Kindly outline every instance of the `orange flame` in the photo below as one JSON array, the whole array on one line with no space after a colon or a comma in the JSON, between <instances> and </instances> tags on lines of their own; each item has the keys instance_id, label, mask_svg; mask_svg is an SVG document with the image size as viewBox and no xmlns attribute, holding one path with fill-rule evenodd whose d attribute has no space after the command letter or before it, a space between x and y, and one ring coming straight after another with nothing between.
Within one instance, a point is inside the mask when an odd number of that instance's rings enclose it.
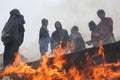
<instances>
[{"instance_id":1,"label":"orange flame","mask_svg":"<svg viewBox=\"0 0 120 80\"><path fill-rule=\"evenodd\" d=\"M68 46L64 49L61 48L61 45L58 46L54 51L55 57L54 55L52 63L48 63L50 58L47 52L44 56L43 55L40 64L40 65L37 69L33 69L32 67L27 65L26 63L22 62L19 54L17 52L16 58L13 64L14 65L6 66L4 70L0 72L0 76L4 76L10 74L21 74L19 75L23 76L27 78L24 80L115 80L115 79L120 77L120 64L116 63L108 64L103 61L104 65L94 65L93 56L90 56L89 53L86 53L86 60L87 62L84 66L80 61L80 63L83 67L83 69L79 69L74 66L74 64L67 72L63 67L63 65L68 62L63 58L64 54L68 54L70 47L68 43ZM101 55L104 60L104 49L101 44L98 51L95 56L97 56Z\"/></svg>"}]
</instances>

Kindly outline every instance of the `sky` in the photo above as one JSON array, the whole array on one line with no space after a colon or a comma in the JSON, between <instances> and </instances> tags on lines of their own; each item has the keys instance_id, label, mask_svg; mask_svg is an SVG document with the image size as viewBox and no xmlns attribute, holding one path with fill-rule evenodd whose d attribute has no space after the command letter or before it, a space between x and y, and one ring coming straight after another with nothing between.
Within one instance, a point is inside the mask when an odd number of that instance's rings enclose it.
<instances>
[{"instance_id":1,"label":"sky","mask_svg":"<svg viewBox=\"0 0 120 80\"><path fill-rule=\"evenodd\" d=\"M89 21L93 20L97 24L98 24L100 20L97 15L96 13L98 9L104 9L106 13L106 16L111 17L113 20L113 32L115 36L116 40L120 40L120 27L119 29L120 21L120 4L119 6L120 0L0 0L0 35L1 37L1 32L10 15L9 14L10 11L15 8L19 9L21 13L24 17L26 22L24 26L25 26L25 35L23 44L20 47L20 52L24 55L30 60L40 59L39 45L38 42L39 36L39 32L41 25L41 19L43 18L47 18L49 22L48 28L50 35L55 29L54 24L56 21L60 21L61 22L64 29L67 29L69 34L70 34L71 27L72 27L75 25L79 27L79 31L83 37L83 38L85 41L90 40L90 33L88 26ZM4 51L4 46L2 42L0 40L0 53L3 53ZM50 49L49 50L50 52Z\"/></svg>"}]
</instances>

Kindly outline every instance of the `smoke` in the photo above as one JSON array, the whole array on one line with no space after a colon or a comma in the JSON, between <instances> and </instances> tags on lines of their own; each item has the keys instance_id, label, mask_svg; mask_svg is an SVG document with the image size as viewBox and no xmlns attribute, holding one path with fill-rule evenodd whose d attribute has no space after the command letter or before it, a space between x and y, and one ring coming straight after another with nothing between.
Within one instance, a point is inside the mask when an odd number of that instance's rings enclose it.
<instances>
[{"instance_id":1,"label":"smoke","mask_svg":"<svg viewBox=\"0 0 120 80\"><path fill-rule=\"evenodd\" d=\"M25 28L26 29L25 34L24 42L21 47L21 50L27 49L30 53L28 54L31 56L38 57L40 56L38 40L39 38L39 32L41 25L41 20L42 18L46 18L49 20L49 24L48 27L50 35L55 30L54 25L55 21L60 21L62 24L63 28L68 30L69 34L70 34L71 27L72 27L75 25L79 27L79 31L82 35L84 40L86 41L90 39L90 34L91 32L89 31L88 24L90 20L93 20L98 24L100 20L97 16L96 13L98 9L104 9L106 13L106 16L108 16L112 18L114 23L114 34L117 40L120 40L119 34L120 36L119 28L120 22L120 15L119 17L120 11L120 5L119 7L120 0L37 0L33 1L25 0L26 1L20 0L12 0L14 1L10 4L8 0L4 0L8 2L7 3L3 1L2 0L1 7L3 7L4 8L0 8L2 12L1 11L2 15L0 15L0 17L2 20L2 21L0 20L2 24L0 24L0 31L1 31L3 27L9 16L9 11L14 8L18 8L24 16L26 21ZM3 49L2 43L0 43L0 49L4 50ZM8 6L5 7L3 6L7 4ZM2 45L2 49L1 47ZM50 52L50 49L49 50ZM3 54L3 51L2 52ZM25 54L26 56L26 53Z\"/></svg>"}]
</instances>

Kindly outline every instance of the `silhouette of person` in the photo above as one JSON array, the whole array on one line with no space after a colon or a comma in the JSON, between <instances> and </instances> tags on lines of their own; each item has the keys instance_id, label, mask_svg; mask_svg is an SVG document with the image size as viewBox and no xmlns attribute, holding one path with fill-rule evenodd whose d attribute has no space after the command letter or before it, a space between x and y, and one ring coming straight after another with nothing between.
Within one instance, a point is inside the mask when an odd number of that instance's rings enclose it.
<instances>
[{"instance_id":1,"label":"silhouette of person","mask_svg":"<svg viewBox=\"0 0 120 80\"><path fill-rule=\"evenodd\" d=\"M103 39L101 39L100 31L98 27L94 21L90 21L88 25L91 32L91 40L87 41L86 44L91 45L92 43L93 47L98 47L99 45L99 41Z\"/></svg>"},{"instance_id":2,"label":"silhouette of person","mask_svg":"<svg viewBox=\"0 0 120 80\"><path fill-rule=\"evenodd\" d=\"M74 49L70 51L73 52L84 49L86 48L85 43L85 42L82 37L80 33L79 31L78 33L79 29L77 26L73 26L71 29L71 33L69 37L70 42L73 42L74 46Z\"/></svg>"},{"instance_id":3,"label":"silhouette of person","mask_svg":"<svg viewBox=\"0 0 120 80\"><path fill-rule=\"evenodd\" d=\"M98 16L101 20L98 25L98 26L100 30L100 32L102 36L103 40L103 44L105 44L115 42L115 38L113 32L113 22L112 18L108 17L105 17L105 15L106 15L104 10L103 9L99 9L97 12L97 13Z\"/></svg>"},{"instance_id":4,"label":"silhouette of person","mask_svg":"<svg viewBox=\"0 0 120 80\"><path fill-rule=\"evenodd\" d=\"M55 25L56 30L52 33L51 40L51 50L53 50L60 42L61 40L62 42L62 48L65 48L68 40L68 34L67 30L63 29L61 24L58 20L57 22L56 20Z\"/></svg>"},{"instance_id":5,"label":"silhouette of person","mask_svg":"<svg viewBox=\"0 0 120 80\"><path fill-rule=\"evenodd\" d=\"M47 28L48 24L48 20L44 18L44 19L41 20L42 25L40 29L39 38L40 52L42 57L48 50L48 44L50 43L50 39L49 32Z\"/></svg>"},{"instance_id":6,"label":"silhouette of person","mask_svg":"<svg viewBox=\"0 0 120 80\"><path fill-rule=\"evenodd\" d=\"M10 16L2 31L2 35L1 39L5 47L4 50L4 66L6 66L10 64L12 64L15 59L15 53L17 53L19 49L19 46L23 43L24 37L24 31L25 31L24 27L25 21L24 22L24 17L20 12L18 9L14 9L10 11Z\"/></svg>"}]
</instances>

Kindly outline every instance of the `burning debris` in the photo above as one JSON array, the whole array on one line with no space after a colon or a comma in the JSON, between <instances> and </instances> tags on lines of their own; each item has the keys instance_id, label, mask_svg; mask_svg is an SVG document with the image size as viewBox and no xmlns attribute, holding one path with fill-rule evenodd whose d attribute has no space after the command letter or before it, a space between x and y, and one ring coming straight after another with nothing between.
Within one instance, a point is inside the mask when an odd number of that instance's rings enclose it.
<instances>
[{"instance_id":1,"label":"burning debris","mask_svg":"<svg viewBox=\"0 0 120 80\"><path fill-rule=\"evenodd\" d=\"M27 64L21 61L21 59L18 54L17 56L16 54L16 58L13 64L6 67L5 68L5 69L0 71L0 79L3 80L120 80L120 60L119 62L120 56L119 57L120 51L120 42L116 42L116 43L109 44L102 46L102 45L98 48L92 48L83 50L68 54L68 48L64 49L64 50L59 46L54 52L56 56L52 57L48 57L50 56L46 53L43 57L42 55L42 61L39 62L39 66L37 65L36 69L34 64L38 64L36 62ZM58 51L59 53L59 54L57 53ZM109 57L108 55L109 53Z\"/></svg>"}]
</instances>

